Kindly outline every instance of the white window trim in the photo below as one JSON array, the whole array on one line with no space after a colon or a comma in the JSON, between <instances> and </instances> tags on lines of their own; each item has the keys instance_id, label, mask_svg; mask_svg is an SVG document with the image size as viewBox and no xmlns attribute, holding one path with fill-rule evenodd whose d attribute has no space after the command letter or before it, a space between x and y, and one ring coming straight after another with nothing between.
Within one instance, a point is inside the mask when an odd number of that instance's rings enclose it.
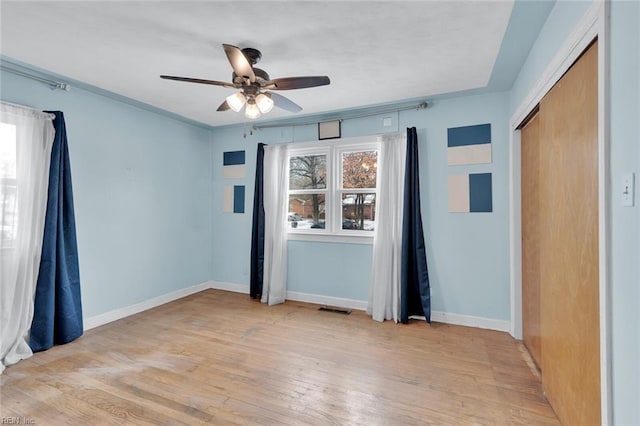
<instances>
[{"instance_id":1,"label":"white window trim","mask_svg":"<svg viewBox=\"0 0 640 426\"><path fill-rule=\"evenodd\" d=\"M331 243L344 243L373 245L373 231L369 232L355 230L345 230L339 225L343 221L336 219L342 217L342 204L334 199L342 192L359 192L374 193L377 200L379 195L377 187L374 191L356 189L352 191L342 189L342 181L341 157L343 153L373 150L380 152L380 136L362 137L289 144L289 157L302 155L327 154L327 180L325 202L325 207L331 209L325 229L305 229L287 228L287 239L293 241L307 241ZM320 192L315 190L308 190L313 193ZM377 181L379 186L379 171ZM290 189L286 188L288 194Z\"/></svg>"}]
</instances>

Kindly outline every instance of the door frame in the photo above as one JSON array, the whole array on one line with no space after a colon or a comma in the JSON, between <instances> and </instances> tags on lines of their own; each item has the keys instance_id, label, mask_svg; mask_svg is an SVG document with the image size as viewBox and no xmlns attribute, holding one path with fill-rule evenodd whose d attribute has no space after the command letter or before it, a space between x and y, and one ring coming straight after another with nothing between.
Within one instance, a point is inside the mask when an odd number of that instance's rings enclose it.
<instances>
[{"instance_id":1,"label":"door frame","mask_svg":"<svg viewBox=\"0 0 640 426\"><path fill-rule=\"evenodd\" d=\"M536 83L512 115L509 122L509 183L510 251L510 275L511 315L510 334L517 339L522 339L522 266L521 181L521 132L518 127L543 97L572 65L596 37L598 38L598 174L599 290L601 424L611 424L610 376L610 292L609 288L610 252L610 218L608 207L610 196L608 187L609 177L609 145L607 137L609 131L608 86L608 27L609 5L607 1L595 0L567 38L553 59L547 66Z\"/></svg>"}]
</instances>

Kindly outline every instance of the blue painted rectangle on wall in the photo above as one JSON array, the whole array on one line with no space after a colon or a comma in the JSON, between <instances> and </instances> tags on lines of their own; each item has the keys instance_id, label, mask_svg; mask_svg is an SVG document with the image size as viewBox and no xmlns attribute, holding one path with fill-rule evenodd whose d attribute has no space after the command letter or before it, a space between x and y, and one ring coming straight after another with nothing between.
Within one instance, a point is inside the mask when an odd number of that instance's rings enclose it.
<instances>
[{"instance_id":1,"label":"blue painted rectangle on wall","mask_svg":"<svg viewBox=\"0 0 640 426\"><path fill-rule=\"evenodd\" d=\"M231 151L223 153L223 165L225 166L234 165L245 164L245 151Z\"/></svg>"},{"instance_id":2,"label":"blue painted rectangle on wall","mask_svg":"<svg viewBox=\"0 0 640 426\"><path fill-rule=\"evenodd\" d=\"M492 212L492 178L491 173L483 173L479 174L469 174L469 212Z\"/></svg>"},{"instance_id":3,"label":"blue painted rectangle on wall","mask_svg":"<svg viewBox=\"0 0 640 426\"><path fill-rule=\"evenodd\" d=\"M483 144L487 144L491 143L491 123L476 125L452 128L448 128L448 147L452 147Z\"/></svg>"},{"instance_id":4,"label":"blue painted rectangle on wall","mask_svg":"<svg viewBox=\"0 0 640 426\"><path fill-rule=\"evenodd\" d=\"M245 185L234 185L233 208L233 213L244 213L245 207Z\"/></svg>"},{"instance_id":5,"label":"blue painted rectangle on wall","mask_svg":"<svg viewBox=\"0 0 640 426\"><path fill-rule=\"evenodd\" d=\"M223 152L223 177L226 179L243 179L245 176L245 151L232 151L228 152Z\"/></svg>"}]
</instances>

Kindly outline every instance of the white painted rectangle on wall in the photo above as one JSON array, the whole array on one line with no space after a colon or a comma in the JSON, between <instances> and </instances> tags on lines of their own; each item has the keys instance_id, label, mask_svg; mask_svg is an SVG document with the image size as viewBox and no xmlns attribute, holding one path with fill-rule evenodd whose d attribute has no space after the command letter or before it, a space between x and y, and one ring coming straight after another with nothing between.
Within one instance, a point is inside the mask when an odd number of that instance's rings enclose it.
<instances>
[{"instance_id":1,"label":"white painted rectangle on wall","mask_svg":"<svg viewBox=\"0 0 640 426\"><path fill-rule=\"evenodd\" d=\"M447 151L448 161L448 165L460 165L481 164L492 163L492 157L491 144L479 144L477 145L472 145L448 147Z\"/></svg>"},{"instance_id":2,"label":"white painted rectangle on wall","mask_svg":"<svg viewBox=\"0 0 640 426\"><path fill-rule=\"evenodd\" d=\"M223 168L223 177L226 179L241 179L245 177L245 164L239 164L237 165L225 165Z\"/></svg>"},{"instance_id":3,"label":"white painted rectangle on wall","mask_svg":"<svg viewBox=\"0 0 640 426\"><path fill-rule=\"evenodd\" d=\"M223 213L234 213L234 185L225 185L223 188Z\"/></svg>"},{"instance_id":4,"label":"white painted rectangle on wall","mask_svg":"<svg viewBox=\"0 0 640 426\"><path fill-rule=\"evenodd\" d=\"M460 174L458 175L448 175L448 182L449 206L449 212L455 212L466 213L470 211L469 180L469 174Z\"/></svg>"}]
</instances>

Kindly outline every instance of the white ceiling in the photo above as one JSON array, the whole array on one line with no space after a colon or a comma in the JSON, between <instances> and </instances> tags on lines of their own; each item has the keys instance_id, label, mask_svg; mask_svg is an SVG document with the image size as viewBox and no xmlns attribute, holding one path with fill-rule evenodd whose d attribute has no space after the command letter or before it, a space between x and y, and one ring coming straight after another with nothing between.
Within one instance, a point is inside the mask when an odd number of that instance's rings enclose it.
<instances>
[{"instance_id":1,"label":"white ceiling","mask_svg":"<svg viewBox=\"0 0 640 426\"><path fill-rule=\"evenodd\" d=\"M233 90L220 87L163 80L158 75L164 74L227 81L231 81L231 70L221 43L260 49L263 59L257 66L268 72L272 78L311 75L329 75L330 86L279 92L303 107L302 115L366 106L485 87L490 80L513 8L513 1L457 1L313 2L309 1L213 2L166 1L162 2L23 2L1 1L1 53L5 56L154 106L214 126L243 122L243 115L232 111L216 112L216 108ZM263 119L294 116L276 108Z\"/></svg>"}]
</instances>

